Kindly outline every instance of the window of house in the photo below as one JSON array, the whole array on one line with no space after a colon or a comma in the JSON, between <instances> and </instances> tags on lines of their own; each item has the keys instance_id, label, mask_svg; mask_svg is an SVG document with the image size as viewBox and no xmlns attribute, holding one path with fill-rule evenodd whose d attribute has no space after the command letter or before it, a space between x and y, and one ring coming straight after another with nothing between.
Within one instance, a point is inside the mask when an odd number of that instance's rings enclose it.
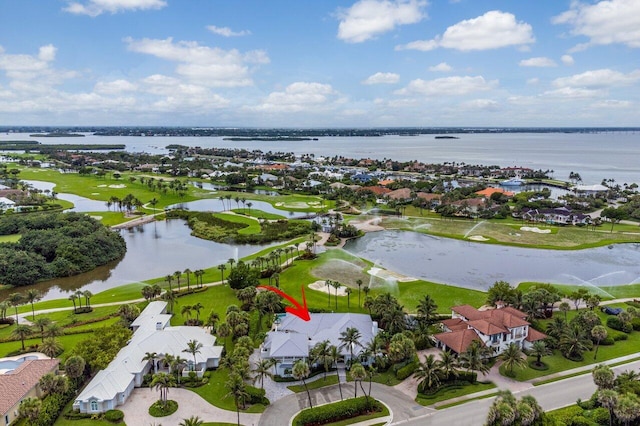
<instances>
[{"instance_id":1,"label":"window of house","mask_svg":"<svg viewBox=\"0 0 640 426\"><path fill-rule=\"evenodd\" d=\"M5 423L7 426L10 422L9 421L9 416L7 415L5 415Z\"/></svg>"},{"instance_id":2,"label":"window of house","mask_svg":"<svg viewBox=\"0 0 640 426\"><path fill-rule=\"evenodd\" d=\"M93 400L90 405L91 405L91 411L97 411L98 409L98 405L97 401Z\"/></svg>"}]
</instances>

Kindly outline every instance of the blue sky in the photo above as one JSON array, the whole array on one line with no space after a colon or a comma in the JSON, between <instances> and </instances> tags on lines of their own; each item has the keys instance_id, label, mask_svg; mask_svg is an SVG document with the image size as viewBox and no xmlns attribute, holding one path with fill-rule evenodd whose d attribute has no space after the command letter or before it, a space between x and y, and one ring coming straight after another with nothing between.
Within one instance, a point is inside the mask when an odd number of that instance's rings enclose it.
<instances>
[{"instance_id":1,"label":"blue sky","mask_svg":"<svg viewBox=\"0 0 640 426\"><path fill-rule=\"evenodd\" d=\"M0 125L135 125L288 127L485 126L639 126L640 120L640 0L578 1L552 0L365 0L355 1L303 0L0 0Z\"/></svg>"}]
</instances>

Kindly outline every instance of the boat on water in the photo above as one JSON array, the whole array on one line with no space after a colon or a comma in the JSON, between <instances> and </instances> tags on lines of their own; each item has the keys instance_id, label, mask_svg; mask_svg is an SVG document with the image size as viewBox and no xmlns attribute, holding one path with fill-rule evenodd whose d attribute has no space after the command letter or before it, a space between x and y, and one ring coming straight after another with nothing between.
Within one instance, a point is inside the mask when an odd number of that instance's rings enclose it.
<instances>
[{"instance_id":1,"label":"boat on water","mask_svg":"<svg viewBox=\"0 0 640 426\"><path fill-rule=\"evenodd\" d=\"M525 184L526 182L520 178L518 177L514 177L506 180L504 180L499 184L502 186L520 186Z\"/></svg>"}]
</instances>

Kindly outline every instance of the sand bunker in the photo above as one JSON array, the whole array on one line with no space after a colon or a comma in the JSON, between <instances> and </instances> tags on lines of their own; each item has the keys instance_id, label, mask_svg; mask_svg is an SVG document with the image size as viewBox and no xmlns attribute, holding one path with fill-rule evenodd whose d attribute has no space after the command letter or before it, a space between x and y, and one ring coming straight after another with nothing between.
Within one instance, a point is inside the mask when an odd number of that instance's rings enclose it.
<instances>
[{"instance_id":1,"label":"sand bunker","mask_svg":"<svg viewBox=\"0 0 640 426\"><path fill-rule=\"evenodd\" d=\"M109 188L118 189L126 188L126 185L122 184L113 185L113 184L108 186Z\"/></svg>"},{"instance_id":2,"label":"sand bunker","mask_svg":"<svg viewBox=\"0 0 640 426\"><path fill-rule=\"evenodd\" d=\"M483 236L479 235L476 235L468 237L469 240L478 241L480 242L489 241L489 239Z\"/></svg>"},{"instance_id":3,"label":"sand bunker","mask_svg":"<svg viewBox=\"0 0 640 426\"><path fill-rule=\"evenodd\" d=\"M380 267L372 267L366 272L371 275L386 280L394 280L398 282L406 282L415 281L418 279L411 277L407 276L391 271L379 268Z\"/></svg>"},{"instance_id":4,"label":"sand bunker","mask_svg":"<svg viewBox=\"0 0 640 426\"><path fill-rule=\"evenodd\" d=\"M107 186L108 185L103 184L96 186L99 188L103 188Z\"/></svg>"},{"instance_id":5,"label":"sand bunker","mask_svg":"<svg viewBox=\"0 0 640 426\"><path fill-rule=\"evenodd\" d=\"M546 229L542 230L537 227L528 227L524 226L526 227L521 227L520 230L525 231L543 234L547 234L551 233L551 230L550 229Z\"/></svg>"},{"instance_id":6,"label":"sand bunker","mask_svg":"<svg viewBox=\"0 0 640 426\"><path fill-rule=\"evenodd\" d=\"M89 216L93 219L94 219L98 221L102 220L103 217L102 216L94 215Z\"/></svg>"},{"instance_id":7,"label":"sand bunker","mask_svg":"<svg viewBox=\"0 0 640 426\"><path fill-rule=\"evenodd\" d=\"M277 207L298 208L302 209L307 208L310 206L305 202L289 202L287 203L279 202L275 204Z\"/></svg>"},{"instance_id":8,"label":"sand bunker","mask_svg":"<svg viewBox=\"0 0 640 426\"><path fill-rule=\"evenodd\" d=\"M310 284L308 286L310 289L323 292L325 293L330 292L331 296L336 294L336 289L331 286L327 286L325 281L320 280ZM343 285L337 289L337 296L346 296L345 291L347 287Z\"/></svg>"}]
</instances>

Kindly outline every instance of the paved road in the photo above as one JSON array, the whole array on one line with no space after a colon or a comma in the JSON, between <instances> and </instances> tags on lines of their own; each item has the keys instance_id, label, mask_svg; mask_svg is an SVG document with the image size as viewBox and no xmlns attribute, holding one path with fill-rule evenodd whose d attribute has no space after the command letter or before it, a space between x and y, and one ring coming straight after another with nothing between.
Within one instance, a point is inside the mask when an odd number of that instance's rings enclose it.
<instances>
[{"instance_id":1,"label":"paved road","mask_svg":"<svg viewBox=\"0 0 640 426\"><path fill-rule=\"evenodd\" d=\"M519 392L513 394L519 398L525 395L533 395L546 412L574 404L578 398L583 399L588 399L596 389L590 373L539 386ZM461 405L433 412L411 419L403 419L394 417L391 424L412 426L439 425L474 426L484 424L489 408L493 402L494 398L489 398L469 402ZM626 370L633 370L638 371L640 367L640 361L630 363L612 368L618 374Z\"/></svg>"},{"instance_id":2,"label":"paved road","mask_svg":"<svg viewBox=\"0 0 640 426\"><path fill-rule=\"evenodd\" d=\"M436 410L421 406L400 391L384 385L373 383L371 396L385 403L390 408L394 421L407 421L414 418L423 416ZM303 409L308 408L308 398L306 392L301 392L281 399L270 405L262 415L258 424L262 426L286 426L295 414ZM339 389L337 385L311 390L312 401L314 406L336 401L340 399ZM344 397L354 397L354 383L341 384ZM368 383L363 383L364 388L368 391ZM361 387L358 387L358 395L362 395Z\"/></svg>"}]
</instances>

